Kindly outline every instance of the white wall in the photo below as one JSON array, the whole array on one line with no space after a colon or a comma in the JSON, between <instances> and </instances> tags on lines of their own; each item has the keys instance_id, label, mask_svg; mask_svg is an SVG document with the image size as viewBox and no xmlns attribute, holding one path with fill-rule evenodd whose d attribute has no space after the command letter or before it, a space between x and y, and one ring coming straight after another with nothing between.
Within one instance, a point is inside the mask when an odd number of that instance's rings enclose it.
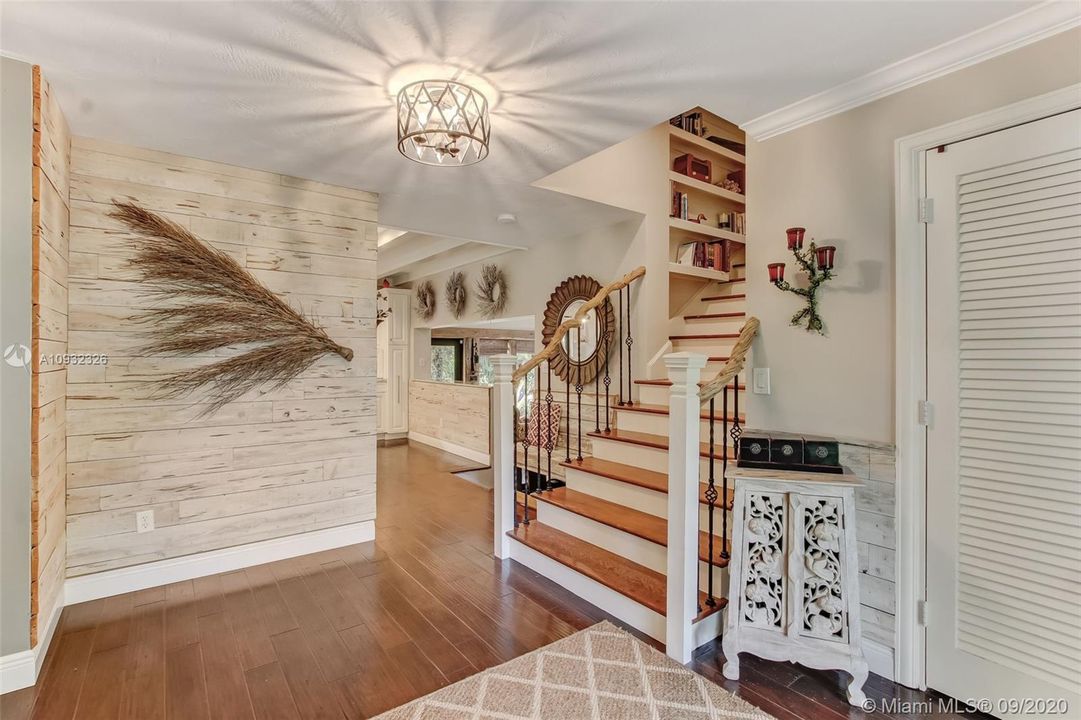
<instances>
[{"instance_id":1,"label":"white wall","mask_svg":"<svg viewBox=\"0 0 1081 720\"><path fill-rule=\"evenodd\" d=\"M748 143L748 310L762 321L760 336L754 347L753 363L772 369L772 396L750 395L747 410L755 425L772 429L821 433L893 443L894 436L894 140L911 134L1081 81L1081 30L1076 29L760 143ZM830 335L827 339L787 325L790 317L800 306L801 298L771 288L766 277L766 263L786 260L790 274L794 266L785 246L784 228L803 225L817 241L838 246L838 277L821 292L821 310Z\"/></svg>"},{"instance_id":2,"label":"white wall","mask_svg":"<svg viewBox=\"0 0 1081 720\"><path fill-rule=\"evenodd\" d=\"M579 274L593 277L604 285L635 265L632 243L638 232L640 223L636 220L604 227L579 236L552 241L540 247L505 254L489 260L471 264L458 269L465 274L469 295L465 311L460 318L455 318L450 312L444 297L444 287L451 270L429 277L437 293L437 310L431 321L422 321L414 315L414 324L430 327L450 326L484 320L476 304L475 282L480 276L481 266L494 263L503 269L508 283L508 302L502 317L535 316L535 341L539 350L541 340L543 313L550 295L558 284L570 276Z\"/></svg>"}]
</instances>

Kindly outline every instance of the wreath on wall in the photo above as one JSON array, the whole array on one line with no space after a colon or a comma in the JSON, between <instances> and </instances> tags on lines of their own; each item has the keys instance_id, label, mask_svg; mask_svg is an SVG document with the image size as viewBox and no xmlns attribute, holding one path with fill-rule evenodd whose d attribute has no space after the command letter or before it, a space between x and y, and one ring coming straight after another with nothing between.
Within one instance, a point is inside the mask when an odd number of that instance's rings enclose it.
<instances>
[{"instance_id":1,"label":"wreath on wall","mask_svg":"<svg viewBox=\"0 0 1081 720\"><path fill-rule=\"evenodd\" d=\"M181 397L206 386L209 402L202 415L210 415L229 402L267 382L279 389L326 354L334 354L350 362L354 351L333 341L325 330L307 317L303 312L288 305L227 254L212 247L198 237L164 217L132 203L116 202L109 216L123 223L138 237L135 254L130 263L152 298L167 301L145 311L139 319L147 326L147 341L140 350L146 355L190 356L236 346L246 347L244 351L221 360L155 378L160 397Z\"/></svg>"},{"instance_id":2,"label":"wreath on wall","mask_svg":"<svg viewBox=\"0 0 1081 720\"><path fill-rule=\"evenodd\" d=\"M448 306L452 314L456 319L461 317L465 309L467 300L467 293L464 274L460 271L456 271L451 273L446 283L445 290L445 298Z\"/></svg>"},{"instance_id":3,"label":"wreath on wall","mask_svg":"<svg viewBox=\"0 0 1081 720\"><path fill-rule=\"evenodd\" d=\"M507 302L507 284L504 273L497 265L489 264L483 266L480 279L476 283L477 301L481 315L486 318L494 318L503 313Z\"/></svg>"},{"instance_id":4,"label":"wreath on wall","mask_svg":"<svg viewBox=\"0 0 1081 720\"><path fill-rule=\"evenodd\" d=\"M425 281L416 288L416 299L417 303L416 310L418 317L425 321L429 320L434 316L436 309L436 293L433 285L431 281Z\"/></svg>"}]
</instances>

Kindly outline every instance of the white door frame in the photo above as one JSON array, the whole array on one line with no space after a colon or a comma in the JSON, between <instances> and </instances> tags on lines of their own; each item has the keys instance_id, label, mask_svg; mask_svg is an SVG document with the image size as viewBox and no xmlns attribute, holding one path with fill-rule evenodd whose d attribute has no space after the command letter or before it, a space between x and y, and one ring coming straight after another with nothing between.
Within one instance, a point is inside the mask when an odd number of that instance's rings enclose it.
<instances>
[{"instance_id":1,"label":"white door frame","mask_svg":"<svg viewBox=\"0 0 1081 720\"><path fill-rule=\"evenodd\" d=\"M926 190L923 151L1081 107L1081 83L984 113L895 140L895 403L897 495L896 526L896 590L895 681L910 687L926 689L926 627L919 614L926 595L926 431L918 416L918 401L925 399L926 381L926 236L918 205Z\"/></svg>"}]
</instances>

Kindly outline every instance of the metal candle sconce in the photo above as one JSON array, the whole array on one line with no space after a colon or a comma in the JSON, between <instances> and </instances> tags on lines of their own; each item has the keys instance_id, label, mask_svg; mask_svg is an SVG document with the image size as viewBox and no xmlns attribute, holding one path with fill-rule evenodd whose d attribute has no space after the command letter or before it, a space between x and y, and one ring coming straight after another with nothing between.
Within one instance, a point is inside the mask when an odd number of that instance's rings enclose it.
<instances>
[{"instance_id":1,"label":"metal candle sconce","mask_svg":"<svg viewBox=\"0 0 1081 720\"><path fill-rule=\"evenodd\" d=\"M797 227L786 229L788 248L792 253L799 267L808 274L809 286L805 289L792 286L784 280L785 263L770 263L768 267L770 281L780 290L794 293L806 299L807 305L791 318L790 325L797 326L806 323L806 330L825 335L823 321L818 312L816 294L819 287L825 282L832 279L836 250L835 246L817 246L811 240L806 251L803 250L803 244L805 229Z\"/></svg>"}]
</instances>

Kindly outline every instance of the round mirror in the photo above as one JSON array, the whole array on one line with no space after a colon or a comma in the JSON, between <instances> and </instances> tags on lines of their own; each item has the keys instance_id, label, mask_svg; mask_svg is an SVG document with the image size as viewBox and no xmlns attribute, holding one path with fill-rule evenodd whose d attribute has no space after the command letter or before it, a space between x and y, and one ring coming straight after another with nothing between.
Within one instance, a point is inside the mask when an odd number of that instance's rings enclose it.
<instances>
[{"instance_id":1,"label":"round mirror","mask_svg":"<svg viewBox=\"0 0 1081 720\"><path fill-rule=\"evenodd\" d=\"M578 327L569 331L563 338L562 343L563 352L567 354L571 362L579 364L592 361L599 345L597 316L596 309L591 309L580 322ZM562 322L571 321L586 301L579 299L571 302L564 310Z\"/></svg>"},{"instance_id":2,"label":"round mirror","mask_svg":"<svg viewBox=\"0 0 1081 720\"><path fill-rule=\"evenodd\" d=\"M549 361L553 370L561 380L584 384L591 382L607 361L609 349L614 339L616 325L612 303L607 299L597 308L592 308L561 338L559 350ZM551 295L545 311L543 323L543 341L545 345L551 342L559 326L574 319L585 304L603 288L598 281L585 276L574 276L561 283Z\"/></svg>"}]
</instances>

